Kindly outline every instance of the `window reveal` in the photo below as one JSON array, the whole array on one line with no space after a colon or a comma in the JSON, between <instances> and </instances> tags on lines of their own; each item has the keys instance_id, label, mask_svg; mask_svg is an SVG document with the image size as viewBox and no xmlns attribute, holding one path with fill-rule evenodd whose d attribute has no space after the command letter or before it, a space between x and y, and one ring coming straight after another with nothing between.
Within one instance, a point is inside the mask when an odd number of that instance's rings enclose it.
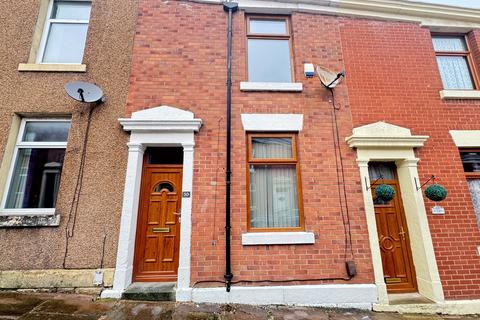
<instances>
[{"instance_id":1,"label":"window reveal","mask_svg":"<svg viewBox=\"0 0 480 320\"><path fill-rule=\"evenodd\" d=\"M59 188L61 174L70 125L70 121L60 120L23 120L20 133L15 149L15 160L9 183L7 195L4 205L5 209L40 208L54 208L56 201Z\"/></svg>"},{"instance_id":2,"label":"window reveal","mask_svg":"<svg viewBox=\"0 0 480 320\"><path fill-rule=\"evenodd\" d=\"M90 16L91 6L91 1L67 1L51 0L40 47L37 63L72 63L77 64L82 63L86 39Z\"/></svg>"},{"instance_id":3,"label":"window reveal","mask_svg":"<svg viewBox=\"0 0 480 320\"><path fill-rule=\"evenodd\" d=\"M247 19L247 41L248 81L253 82L292 82L293 78L292 74L291 39L290 26L289 19L285 17L273 17L249 16Z\"/></svg>"},{"instance_id":4,"label":"window reveal","mask_svg":"<svg viewBox=\"0 0 480 320\"><path fill-rule=\"evenodd\" d=\"M475 212L477 217L477 222L480 229L480 150L462 150L460 151L462 162L466 176Z\"/></svg>"},{"instance_id":5,"label":"window reveal","mask_svg":"<svg viewBox=\"0 0 480 320\"><path fill-rule=\"evenodd\" d=\"M249 229L261 231L262 229L270 231L274 229L285 230L301 230L303 226L303 218L298 161L296 155L296 136L292 134L267 135L263 134L249 134L248 139L249 150L248 161L249 199Z\"/></svg>"},{"instance_id":6,"label":"window reveal","mask_svg":"<svg viewBox=\"0 0 480 320\"><path fill-rule=\"evenodd\" d=\"M473 90L477 88L475 81L475 70L473 66L471 54L465 36L432 35L433 46L436 54L437 62L441 76L444 88L448 89Z\"/></svg>"}]
</instances>

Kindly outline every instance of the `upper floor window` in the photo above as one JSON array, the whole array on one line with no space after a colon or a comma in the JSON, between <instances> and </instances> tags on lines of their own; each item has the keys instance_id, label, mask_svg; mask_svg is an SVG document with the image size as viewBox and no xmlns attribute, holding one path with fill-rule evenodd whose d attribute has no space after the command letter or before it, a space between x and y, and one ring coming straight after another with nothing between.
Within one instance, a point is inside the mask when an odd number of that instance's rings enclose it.
<instances>
[{"instance_id":1,"label":"upper floor window","mask_svg":"<svg viewBox=\"0 0 480 320\"><path fill-rule=\"evenodd\" d=\"M296 150L296 134L248 134L248 159L249 173L248 177L249 187L249 229L259 231L272 231L272 229L287 230L303 230L303 217L300 184L300 174Z\"/></svg>"},{"instance_id":2,"label":"upper floor window","mask_svg":"<svg viewBox=\"0 0 480 320\"><path fill-rule=\"evenodd\" d=\"M248 82L292 82L293 75L292 62L290 21L288 17L247 16L247 20L248 78Z\"/></svg>"},{"instance_id":3,"label":"upper floor window","mask_svg":"<svg viewBox=\"0 0 480 320\"><path fill-rule=\"evenodd\" d=\"M461 150L460 153L461 157L471 196L475 212L477 216L477 221L480 229L480 149L473 150Z\"/></svg>"},{"instance_id":4,"label":"upper floor window","mask_svg":"<svg viewBox=\"0 0 480 320\"><path fill-rule=\"evenodd\" d=\"M475 71L473 67L472 59L468 45L465 36L432 35L434 49L444 88L449 89L473 90L477 88L475 81Z\"/></svg>"},{"instance_id":5,"label":"upper floor window","mask_svg":"<svg viewBox=\"0 0 480 320\"><path fill-rule=\"evenodd\" d=\"M56 201L59 188L61 174L70 126L70 121L62 119L57 120L51 119L23 119L14 152L14 162L11 167L3 204L3 208L8 209L26 209L55 208Z\"/></svg>"},{"instance_id":6,"label":"upper floor window","mask_svg":"<svg viewBox=\"0 0 480 320\"><path fill-rule=\"evenodd\" d=\"M91 6L91 1L63 0L50 0L47 15L37 58L37 63L51 63L78 64L82 63L86 39L90 16Z\"/></svg>"}]
</instances>

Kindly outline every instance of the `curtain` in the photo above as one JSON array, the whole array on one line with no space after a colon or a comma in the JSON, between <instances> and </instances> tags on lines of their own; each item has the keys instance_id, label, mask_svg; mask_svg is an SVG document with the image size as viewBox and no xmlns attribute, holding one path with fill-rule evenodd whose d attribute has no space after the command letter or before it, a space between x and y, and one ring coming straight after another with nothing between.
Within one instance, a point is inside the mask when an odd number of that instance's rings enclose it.
<instances>
[{"instance_id":1,"label":"curtain","mask_svg":"<svg viewBox=\"0 0 480 320\"><path fill-rule=\"evenodd\" d=\"M253 158L257 159L280 158L292 158L292 142L291 138L252 138L252 152Z\"/></svg>"},{"instance_id":2,"label":"curtain","mask_svg":"<svg viewBox=\"0 0 480 320\"><path fill-rule=\"evenodd\" d=\"M28 172L30 160L32 149L19 149L17 159L16 165L12 176L13 178L6 205L6 208L23 208L23 201L25 196L27 177L28 179Z\"/></svg>"},{"instance_id":3,"label":"curtain","mask_svg":"<svg viewBox=\"0 0 480 320\"><path fill-rule=\"evenodd\" d=\"M480 229L480 179L468 179L469 190L470 190L472 200L475 211L477 218L477 222Z\"/></svg>"},{"instance_id":4,"label":"curtain","mask_svg":"<svg viewBox=\"0 0 480 320\"><path fill-rule=\"evenodd\" d=\"M449 36L445 37L438 36L434 36L432 39L435 52L436 51L445 51L456 52L467 51L467 49L465 41L463 37L453 37Z\"/></svg>"},{"instance_id":5,"label":"curtain","mask_svg":"<svg viewBox=\"0 0 480 320\"><path fill-rule=\"evenodd\" d=\"M474 87L468 64L466 58L462 56L437 56L437 60L441 76L443 83L445 89L474 89Z\"/></svg>"},{"instance_id":6,"label":"curtain","mask_svg":"<svg viewBox=\"0 0 480 320\"><path fill-rule=\"evenodd\" d=\"M250 166L250 197L251 219L251 226L257 228L280 228L297 227L300 225L299 220L298 197L296 169L296 164L289 165L259 164ZM252 138L252 156L256 159L289 159L293 158L292 142L291 138L258 138Z\"/></svg>"},{"instance_id":7,"label":"curtain","mask_svg":"<svg viewBox=\"0 0 480 320\"><path fill-rule=\"evenodd\" d=\"M299 220L298 196L296 170L294 165L290 166L274 165L252 165L250 168L250 198L251 220L251 226L255 228L278 228L297 227L300 225Z\"/></svg>"},{"instance_id":8,"label":"curtain","mask_svg":"<svg viewBox=\"0 0 480 320\"><path fill-rule=\"evenodd\" d=\"M384 163L372 163L370 164L369 165L369 171L370 181L374 181L378 179L383 176L383 179L389 180L393 180L395 178L394 176L394 172L391 166Z\"/></svg>"}]
</instances>

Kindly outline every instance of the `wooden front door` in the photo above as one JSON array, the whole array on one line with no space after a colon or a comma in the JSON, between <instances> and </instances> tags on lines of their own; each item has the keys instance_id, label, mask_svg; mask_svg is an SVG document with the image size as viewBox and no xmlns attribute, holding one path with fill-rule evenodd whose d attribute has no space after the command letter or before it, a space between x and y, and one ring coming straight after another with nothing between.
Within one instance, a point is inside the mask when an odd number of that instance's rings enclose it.
<instances>
[{"instance_id":1,"label":"wooden front door","mask_svg":"<svg viewBox=\"0 0 480 320\"><path fill-rule=\"evenodd\" d=\"M133 281L155 282L170 281L176 281L179 256L180 216L182 171L182 165L150 165L145 163L143 171L136 238L133 277Z\"/></svg>"},{"instance_id":2,"label":"wooden front door","mask_svg":"<svg viewBox=\"0 0 480 320\"><path fill-rule=\"evenodd\" d=\"M415 273L411 251L409 237L396 170L395 163L372 163L369 168L371 182L378 180L372 187L378 236L381 253L384 276L387 287L387 291L391 293L396 293L417 292L417 287ZM387 203L375 198L375 187L381 184L386 184L392 186L395 190L396 194L393 200Z\"/></svg>"}]
</instances>

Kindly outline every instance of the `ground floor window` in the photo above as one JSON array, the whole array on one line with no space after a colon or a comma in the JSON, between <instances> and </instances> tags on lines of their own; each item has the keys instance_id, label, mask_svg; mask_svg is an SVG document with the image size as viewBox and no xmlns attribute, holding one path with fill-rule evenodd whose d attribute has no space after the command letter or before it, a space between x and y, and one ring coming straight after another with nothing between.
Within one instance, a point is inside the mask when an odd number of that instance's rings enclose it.
<instances>
[{"instance_id":1,"label":"ground floor window","mask_svg":"<svg viewBox=\"0 0 480 320\"><path fill-rule=\"evenodd\" d=\"M248 157L249 209L249 229L258 231L293 230L303 229L303 218L300 183L300 175L296 147L296 134L248 134Z\"/></svg>"},{"instance_id":2,"label":"ground floor window","mask_svg":"<svg viewBox=\"0 0 480 320\"><path fill-rule=\"evenodd\" d=\"M46 208L54 208L56 201L60 182L60 178L64 160L65 152L70 126L70 121L62 119L23 119L20 129L15 148L14 155L6 190L6 195L3 207L6 209L23 209Z\"/></svg>"},{"instance_id":3,"label":"ground floor window","mask_svg":"<svg viewBox=\"0 0 480 320\"><path fill-rule=\"evenodd\" d=\"M461 157L464 169L468 183L470 193L477 218L477 222L480 229L480 149L476 150L461 150Z\"/></svg>"}]
</instances>

